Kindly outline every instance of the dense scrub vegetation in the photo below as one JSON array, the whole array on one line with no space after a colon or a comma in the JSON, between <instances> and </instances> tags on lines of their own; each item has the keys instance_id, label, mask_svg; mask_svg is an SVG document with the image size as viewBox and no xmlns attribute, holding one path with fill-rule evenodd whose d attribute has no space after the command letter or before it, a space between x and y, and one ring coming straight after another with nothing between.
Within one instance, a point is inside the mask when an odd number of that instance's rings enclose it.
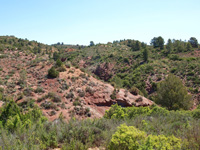
<instances>
[{"instance_id":1,"label":"dense scrub vegetation","mask_svg":"<svg viewBox=\"0 0 200 150\"><path fill-rule=\"evenodd\" d=\"M104 118L100 119L95 119L77 120L73 118L67 123L63 121L63 117L62 113L56 121L50 122L44 117L36 105L26 105L26 107L20 104L17 104L11 100L6 100L5 105L1 108L0 123L1 121L0 130L0 147L3 149L27 149L46 149L60 147L63 149L74 149L78 150L82 149L84 150L90 147L104 147L108 149L116 149L116 147L120 147L120 149L192 149L200 149L200 125L199 127L200 119L200 108L193 111L169 111L163 108L157 106L147 107L133 107L123 108L117 105L113 105L110 110L106 112Z\"/></svg>"}]
</instances>

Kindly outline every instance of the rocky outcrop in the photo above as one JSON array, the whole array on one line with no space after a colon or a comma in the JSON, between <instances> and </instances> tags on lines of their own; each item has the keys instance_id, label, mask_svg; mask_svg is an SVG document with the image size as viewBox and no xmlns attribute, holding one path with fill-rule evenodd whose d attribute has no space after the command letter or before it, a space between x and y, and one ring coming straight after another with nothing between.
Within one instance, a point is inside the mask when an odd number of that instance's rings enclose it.
<instances>
[{"instance_id":1,"label":"rocky outcrop","mask_svg":"<svg viewBox=\"0 0 200 150\"><path fill-rule=\"evenodd\" d=\"M121 89L116 92L116 99L111 99L111 94L113 93L108 93L108 94L110 98L106 99L105 98L105 94L104 96L100 98L101 94L99 95L98 99L95 99L94 104L98 106L110 106L114 104L117 104L123 107L140 106L149 106L153 104L154 103L150 100L142 96L138 95L133 95L129 92L123 89Z\"/></svg>"},{"instance_id":2,"label":"rocky outcrop","mask_svg":"<svg viewBox=\"0 0 200 150\"><path fill-rule=\"evenodd\" d=\"M107 81L112 77L114 65L110 63L102 63L104 64L99 64L93 72L93 73L99 77L101 77L99 78L105 81Z\"/></svg>"},{"instance_id":3,"label":"rocky outcrop","mask_svg":"<svg viewBox=\"0 0 200 150\"><path fill-rule=\"evenodd\" d=\"M73 91L74 97L81 97L81 103L85 108L89 108L91 112L91 117L102 117L105 113L105 111L109 109L111 105L116 104L123 106L121 107L142 106L149 106L153 104L154 103L150 100L142 96L138 95L132 95L128 90L122 89L115 89L112 85L108 84L105 83L91 76L89 77L86 75L84 76L80 74L84 74L78 69L74 69L73 77L74 76L79 76L79 79L78 79L71 84L71 89L75 89ZM64 72L60 73L60 78L65 79L68 83L67 82L68 86L70 84L68 78L73 75L66 73L68 72ZM70 90L66 93L70 93ZM80 94L80 93L84 93L85 94ZM70 103L67 104L70 105Z\"/></svg>"}]
</instances>

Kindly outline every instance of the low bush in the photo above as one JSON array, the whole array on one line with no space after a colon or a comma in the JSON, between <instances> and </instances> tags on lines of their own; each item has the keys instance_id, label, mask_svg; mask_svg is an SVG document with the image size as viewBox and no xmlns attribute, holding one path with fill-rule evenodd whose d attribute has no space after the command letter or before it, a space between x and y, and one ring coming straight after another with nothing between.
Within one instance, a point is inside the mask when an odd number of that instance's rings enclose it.
<instances>
[{"instance_id":1,"label":"low bush","mask_svg":"<svg viewBox=\"0 0 200 150\"><path fill-rule=\"evenodd\" d=\"M87 86L85 90L85 92L87 92L91 94L94 94L94 92L92 88Z\"/></svg>"},{"instance_id":2,"label":"low bush","mask_svg":"<svg viewBox=\"0 0 200 150\"><path fill-rule=\"evenodd\" d=\"M57 102L61 102L61 97L55 93L51 92L48 93L48 98L49 98L54 102L59 103Z\"/></svg>"},{"instance_id":3,"label":"low bush","mask_svg":"<svg viewBox=\"0 0 200 150\"><path fill-rule=\"evenodd\" d=\"M110 141L109 148L111 150L121 149L132 150L140 150L138 149L144 150L148 150L153 149L157 150L164 149L169 149L180 150L181 148L181 139L171 136L167 137L163 135L157 135L159 136L153 135L147 135L145 132L141 131L133 126L127 126L126 124L122 124L112 136L111 143Z\"/></svg>"},{"instance_id":4,"label":"low bush","mask_svg":"<svg viewBox=\"0 0 200 150\"><path fill-rule=\"evenodd\" d=\"M74 96L73 92L71 92L67 94L66 97L67 98L74 98Z\"/></svg>"},{"instance_id":5,"label":"low bush","mask_svg":"<svg viewBox=\"0 0 200 150\"><path fill-rule=\"evenodd\" d=\"M136 95L143 95L143 94L138 88L134 87L133 87L129 90L131 94Z\"/></svg>"},{"instance_id":6,"label":"low bush","mask_svg":"<svg viewBox=\"0 0 200 150\"><path fill-rule=\"evenodd\" d=\"M36 93L44 93L44 89L42 87L38 87L33 91Z\"/></svg>"},{"instance_id":7,"label":"low bush","mask_svg":"<svg viewBox=\"0 0 200 150\"><path fill-rule=\"evenodd\" d=\"M58 67L57 70L59 72L65 72L66 70L65 66L61 65L63 66Z\"/></svg>"},{"instance_id":8,"label":"low bush","mask_svg":"<svg viewBox=\"0 0 200 150\"><path fill-rule=\"evenodd\" d=\"M48 77L53 78L55 78L59 76L59 72L57 71L56 70L53 66L52 68L48 70Z\"/></svg>"},{"instance_id":9,"label":"low bush","mask_svg":"<svg viewBox=\"0 0 200 150\"><path fill-rule=\"evenodd\" d=\"M116 93L117 95L116 91L117 92L115 88L110 96L111 99L114 100L116 99Z\"/></svg>"}]
</instances>

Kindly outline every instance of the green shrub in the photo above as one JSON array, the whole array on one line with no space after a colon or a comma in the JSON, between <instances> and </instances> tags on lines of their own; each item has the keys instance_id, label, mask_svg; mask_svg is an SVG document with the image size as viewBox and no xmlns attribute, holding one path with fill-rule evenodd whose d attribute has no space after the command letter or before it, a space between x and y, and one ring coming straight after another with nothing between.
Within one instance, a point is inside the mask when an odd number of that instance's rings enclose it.
<instances>
[{"instance_id":1,"label":"green shrub","mask_svg":"<svg viewBox=\"0 0 200 150\"><path fill-rule=\"evenodd\" d=\"M84 91L80 91L79 94L80 97L84 97L85 96L85 92Z\"/></svg>"},{"instance_id":2,"label":"green shrub","mask_svg":"<svg viewBox=\"0 0 200 150\"><path fill-rule=\"evenodd\" d=\"M143 95L141 91L137 88L136 87L132 87L129 91L131 94L136 95Z\"/></svg>"},{"instance_id":3,"label":"green shrub","mask_svg":"<svg viewBox=\"0 0 200 150\"><path fill-rule=\"evenodd\" d=\"M59 76L59 72L57 71L56 70L53 66L52 68L48 70L48 77L53 78L55 78Z\"/></svg>"},{"instance_id":4,"label":"green shrub","mask_svg":"<svg viewBox=\"0 0 200 150\"><path fill-rule=\"evenodd\" d=\"M187 90L185 86L183 85L182 80L177 77L178 76L173 75L169 75L166 79L159 84L158 83L157 98L156 102L159 104L160 104L170 110L172 110L185 109L185 110L190 108L191 106L191 95L189 95Z\"/></svg>"},{"instance_id":5,"label":"green shrub","mask_svg":"<svg viewBox=\"0 0 200 150\"><path fill-rule=\"evenodd\" d=\"M92 88L87 86L85 90L85 92L87 92L91 94L94 94L94 92Z\"/></svg>"},{"instance_id":6,"label":"green shrub","mask_svg":"<svg viewBox=\"0 0 200 150\"><path fill-rule=\"evenodd\" d=\"M67 94L66 97L67 98L74 98L74 94L71 92Z\"/></svg>"},{"instance_id":7,"label":"green shrub","mask_svg":"<svg viewBox=\"0 0 200 150\"><path fill-rule=\"evenodd\" d=\"M192 71L190 72L188 72L187 75L190 76L194 76L196 74Z\"/></svg>"},{"instance_id":8,"label":"green shrub","mask_svg":"<svg viewBox=\"0 0 200 150\"><path fill-rule=\"evenodd\" d=\"M0 87L0 93L3 93L4 92L4 88Z\"/></svg>"},{"instance_id":9,"label":"green shrub","mask_svg":"<svg viewBox=\"0 0 200 150\"><path fill-rule=\"evenodd\" d=\"M29 87L30 88L26 88L23 92L24 95L27 96L31 96L32 94L33 89Z\"/></svg>"},{"instance_id":10,"label":"green shrub","mask_svg":"<svg viewBox=\"0 0 200 150\"><path fill-rule=\"evenodd\" d=\"M127 126L126 124L122 124L112 136L112 138L109 145L109 149L112 150L120 149L133 150L159 150L164 149L168 150L169 149L180 150L181 148L181 139L179 139L173 136L165 137L167 136L161 135L156 136L154 135L147 135L145 132L141 131L133 126Z\"/></svg>"},{"instance_id":11,"label":"green shrub","mask_svg":"<svg viewBox=\"0 0 200 150\"><path fill-rule=\"evenodd\" d=\"M66 83L63 83L61 87L62 90L67 90L69 87L70 86Z\"/></svg>"},{"instance_id":12,"label":"green shrub","mask_svg":"<svg viewBox=\"0 0 200 150\"><path fill-rule=\"evenodd\" d=\"M143 145L145 141L144 140L146 136L145 132L141 131L137 129L133 126L128 127L127 125L123 124L118 128L118 130L112 136L111 143L110 141L109 148L111 150L122 149L131 150L135 150L139 149L141 145Z\"/></svg>"},{"instance_id":13,"label":"green shrub","mask_svg":"<svg viewBox=\"0 0 200 150\"><path fill-rule=\"evenodd\" d=\"M56 110L57 107L56 106L54 103L46 101L47 102L42 103L41 106L46 109L52 109Z\"/></svg>"},{"instance_id":14,"label":"green shrub","mask_svg":"<svg viewBox=\"0 0 200 150\"><path fill-rule=\"evenodd\" d=\"M116 98L116 92L117 92L115 88L110 96L111 99L115 100Z\"/></svg>"},{"instance_id":15,"label":"green shrub","mask_svg":"<svg viewBox=\"0 0 200 150\"><path fill-rule=\"evenodd\" d=\"M73 106L80 106L82 104L77 100L76 99L73 103Z\"/></svg>"},{"instance_id":16,"label":"green shrub","mask_svg":"<svg viewBox=\"0 0 200 150\"><path fill-rule=\"evenodd\" d=\"M38 87L33 91L36 93L44 93L44 89L42 87Z\"/></svg>"},{"instance_id":17,"label":"green shrub","mask_svg":"<svg viewBox=\"0 0 200 150\"><path fill-rule=\"evenodd\" d=\"M56 60L56 65L57 67L61 67L63 63L61 63L63 62L59 59Z\"/></svg>"},{"instance_id":18,"label":"green shrub","mask_svg":"<svg viewBox=\"0 0 200 150\"><path fill-rule=\"evenodd\" d=\"M180 55L172 54L169 56L169 59L174 61L179 60L180 60L182 59L178 56Z\"/></svg>"},{"instance_id":19,"label":"green shrub","mask_svg":"<svg viewBox=\"0 0 200 150\"><path fill-rule=\"evenodd\" d=\"M63 66L58 67L57 70L59 72L65 72L66 70L65 66L61 65Z\"/></svg>"},{"instance_id":20,"label":"green shrub","mask_svg":"<svg viewBox=\"0 0 200 150\"><path fill-rule=\"evenodd\" d=\"M193 117L197 119L200 119L200 109L197 109L191 112Z\"/></svg>"},{"instance_id":21,"label":"green shrub","mask_svg":"<svg viewBox=\"0 0 200 150\"><path fill-rule=\"evenodd\" d=\"M171 73L175 73L177 70L177 68L173 68L170 70Z\"/></svg>"}]
</instances>

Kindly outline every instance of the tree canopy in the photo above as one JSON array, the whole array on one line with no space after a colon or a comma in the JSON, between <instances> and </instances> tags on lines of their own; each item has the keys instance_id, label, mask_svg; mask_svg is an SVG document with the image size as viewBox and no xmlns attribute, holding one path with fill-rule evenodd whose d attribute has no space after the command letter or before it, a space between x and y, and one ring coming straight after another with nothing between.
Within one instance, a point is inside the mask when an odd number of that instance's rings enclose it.
<instances>
[{"instance_id":1,"label":"tree canopy","mask_svg":"<svg viewBox=\"0 0 200 150\"><path fill-rule=\"evenodd\" d=\"M181 79L174 75L170 74L167 78L158 85L157 98L157 103L160 104L170 110L175 110L182 109L186 110L190 108L191 106L191 95L189 95L186 88L183 84Z\"/></svg>"},{"instance_id":2,"label":"tree canopy","mask_svg":"<svg viewBox=\"0 0 200 150\"><path fill-rule=\"evenodd\" d=\"M160 36L158 37L154 37L151 41L151 43L154 47L155 48L159 47L160 49L164 49L164 39Z\"/></svg>"},{"instance_id":3,"label":"tree canopy","mask_svg":"<svg viewBox=\"0 0 200 150\"><path fill-rule=\"evenodd\" d=\"M143 52L143 56L144 62L148 62L148 57L149 53L147 48L145 48Z\"/></svg>"},{"instance_id":4,"label":"tree canopy","mask_svg":"<svg viewBox=\"0 0 200 150\"><path fill-rule=\"evenodd\" d=\"M198 41L195 37L191 37L189 41L192 46L192 47L197 48L198 48Z\"/></svg>"},{"instance_id":5,"label":"tree canopy","mask_svg":"<svg viewBox=\"0 0 200 150\"><path fill-rule=\"evenodd\" d=\"M94 46L95 45L93 41L90 41L90 46Z\"/></svg>"}]
</instances>

